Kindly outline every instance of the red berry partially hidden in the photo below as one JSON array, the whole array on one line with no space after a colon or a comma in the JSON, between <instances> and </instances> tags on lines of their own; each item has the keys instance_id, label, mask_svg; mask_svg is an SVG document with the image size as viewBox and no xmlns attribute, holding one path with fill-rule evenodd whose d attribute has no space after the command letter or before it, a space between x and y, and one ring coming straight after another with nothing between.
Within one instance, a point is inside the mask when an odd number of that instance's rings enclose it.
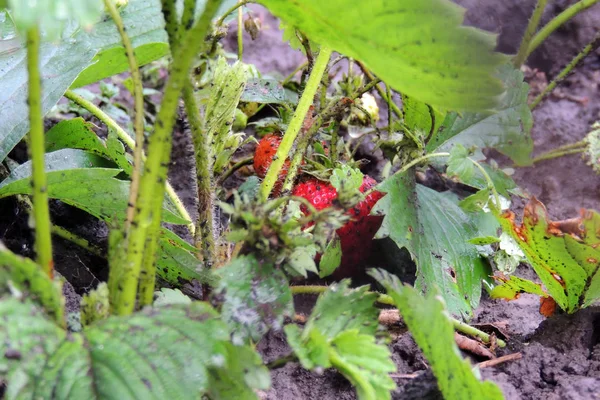
<instances>
[{"instance_id":1,"label":"red berry partially hidden","mask_svg":"<svg viewBox=\"0 0 600 400\"><path fill-rule=\"evenodd\" d=\"M282 139L281 136L274 134L268 134L261 139L258 144L255 151L253 164L256 174L261 178L265 177L280 144ZM274 197L278 196L280 192L289 169L290 163L289 159L286 159L274 186L272 194Z\"/></svg>"},{"instance_id":2,"label":"red berry partially hidden","mask_svg":"<svg viewBox=\"0 0 600 400\"><path fill-rule=\"evenodd\" d=\"M336 231L341 240L342 256L341 264L332 276L336 279L355 276L365 269L363 265L371 253L373 245L372 239L383 221L383 216L373 216L369 215L376 202L384 196L383 192L374 191L348 211L351 218L345 225ZM307 199L318 211L331 206L337 197L337 190L327 182L319 181L313 177L296 185L292 194ZM378 183L372 178L365 174L360 190L363 194ZM306 208L302 207L303 212L307 212Z\"/></svg>"}]
</instances>

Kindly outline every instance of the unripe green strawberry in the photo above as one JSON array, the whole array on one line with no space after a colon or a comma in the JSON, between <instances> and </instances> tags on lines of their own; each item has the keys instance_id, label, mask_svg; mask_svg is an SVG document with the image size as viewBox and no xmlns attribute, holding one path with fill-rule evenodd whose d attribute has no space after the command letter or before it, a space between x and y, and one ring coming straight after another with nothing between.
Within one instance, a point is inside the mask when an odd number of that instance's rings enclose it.
<instances>
[{"instance_id":1,"label":"unripe green strawberry","mask_svg":"<svg viewBox=\"0 0 600 400\"><path fill-rule=\"evenodd\" d=\"M341 241L342 257L341 264L332 276L336 279L354 276L364 270L364 263L371 253L373 245L372 239L383 221L383 217L369 215L373 207L384 194L375 190L348 211L351 218L345 225L336 231ZM338 195L336 190L330 183L321 181L314 178L310 178L296 185L292 194L306 199L318 210L332 206ZM365 174L362 184L359 189L361 193L365 193L378 183L372 178ZM306 207L302 206L302 212L307 213Z\"/></svg>"}]
</instances>

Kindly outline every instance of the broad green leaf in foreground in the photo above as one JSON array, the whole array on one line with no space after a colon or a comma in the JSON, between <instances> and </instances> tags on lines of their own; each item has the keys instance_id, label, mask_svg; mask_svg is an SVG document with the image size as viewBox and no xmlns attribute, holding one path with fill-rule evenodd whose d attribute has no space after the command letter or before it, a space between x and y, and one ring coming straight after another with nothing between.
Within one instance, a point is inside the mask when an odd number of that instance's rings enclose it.
<instances>
[{"instance_id":1,"label":"broad green leaf in foreground","mask_svg":"<svg viewBox=\"0 0 600 400\"><path fill-rule=\"evenodd\" d=\"M510 234L517 242L527 257L531 265L551 296L562 309L569 313L588 306L600 298L600 214L591 210L583 211L581 217L562 221L550 221L544 205L533 197L524 209L523 222L520 226L516 224L513 213L506 213L500 219L504 231Z\"/></svg>"},{"instance_id":2,"label":"broad green leaf in foreground","mask_svg":"<svg viewBox=\"0 0 600 400\"><path fill-rule=\"evenodd\" d=\"M43 86L42 106L44 115L54 106L73 83L81 72L91 65L93 71L86 72L79 84L90 83L105 77L104 71L117 61L112 56L116 51L111 49L121 46L121 39L111 19L106 17L89 31L80 29L74 33L71 25L63 32L62 39L57 43L44 42L40 49L40 64ZM26 49L22 47L15 51L0 54L0 130L0 162L29 131L28 110L26 106L27 90L27 70ZM167 39L159 0L130 0L128 4L120 13L135 48L155 43L166 43ZM70 0L78 4L72 8L79 8L80 0ZM92 66L92 60L99 51L96 61ZM29 2L17 1L27 7ZM116 73L115 69L110 71Z\"/></svg>"},{"instance_id":3,"label":"broad green leaf in foreground","mask_svg":"<svg viewBox=\"0 0 600 400\"><path fill-rule=\"evenodd\" d=\"M235 343L250 339L257 341L271 328L280 328L283 324L283 317L293 315L293 300L286 276L272 264L258 261L252 254L236 258L226 266L217 270L220 280L215 292L216 300L221 298L224 300L221 312L225 321L230 325L233 332L233 339Z\"/></svg>"},{"instance_id":4,"label":"broad green leaf in foreground","mask_svg":"<svg viewBox=\"0 0 600 400\"><path fill-rule=\"evenodd\" d=\"M447 314L442 298L433 289L424 297L415 289L407 285L403 285L397 278L381 270L374 270L370 274L384 286L398 308L415 341L423 352L436 378L441 392L446 399L467 400L499 400L504 398L498 386L491 382L482 382L477 379L468 361L462 359L454 338L454 330L453 325Z\"/></svg>"},{"instance_id":5,"label":"broad green leaf in foreground","mask_svg":"<svg viewBox=\"0 0 600 400\"><path fill-rule=\"evenodd\" d=\"M396 386L388 374L395 371L395 364L391 361L389 349L375 337L378 331L378 309L374 307L377 294L367 292L367 285L353 290L348 288L348 280L333 285L318 300L302 332L297 325L286 325L285 330L288 342L304 367L308 369L335 367L356 387L358 396L362 400L371 400L390 399L390 392Z\"/></svg>"},{"instance_id":6,"label":"broad green leaf in foreground","mask_svg":"<svg viewBox=\"0 0 600 400\"><path fill-rule=\"evenodd\" d=\"M386 215L376 238L390 237L400 247L406 247L417 264L417 273L416 288L427 292L435 286L439 287L451 313L468 317L479 303L482 281L488 274L488 268L480 256L475 245L467 241L481 235L477 227L452 198L421 185L415 185L414 176L410 171L406 173L395 175L378 186L378 190L388 194L378 202L372 213Z\"/></svg>"},{"instance_id":7,"label":"broad green leaf in foreground","mask_svg":"<svg viewBox=\"0 0 600 400\"><path fill-rule=\"evenodd\" d=\"M533 144L530 134L533 123L532 115L527 102L528 84L523 82L523 73L508 65L503 65L498 70L497 75L504 83L507 90L500 98L499 103L494 112L465 112L460 115L454 112L447 114L440 129L429 142L426 147L427 152L448 151L456 144L461 144L468 148L475 146L481 149L488 147L493 148L508 156L518 165L529 165ZM484 156L480 152L476 154L476 159L480 159Z\"/></svg>"},{"instance_id":8,"label":"broad green leaf in foreground","mask_svg":"<svg viewBox=\"0 0 600 400\"><path fill-rule=\"evenodd\" d=\"M128 317L111 317L85 328L81 334L75 333L68 334L44 318L42 314L28 302L21 302L13 298L1 298L0 303L0 318L5 322L0 327L0 354L19 354L18 359L3 357L0 363L5 367L0 370L0 379L7 380L6 398L65 398L98 399L180 398L201 397L204 393L214 399L256 399L253 388L265 389L271 380L257 353L245 346L234 346L229 341L229 331L212 308L204 303L148 309Z\"/></svg>"},{"instance_id":9,"label":"broad green leaf in foreground","mask_svg":"<svg viewBox=\"0 0 600 400\"><path fill-rule=\"evenodd\" d=\"M397 90L433 106L457 110L482 110L495 108L496 98L503 90L501 82L492 76L496 67L506 61L506 57L493 51L496 44L495 36L473 28L460 26L464 16L464 9L447 0L421 0L371 1L367 2L339 0L322 1L318 0L291 1L285 0L260 0L267 8L288 25L294 26L302 31L312 40L350 57L360 60L380 78Z\"/></svg>"},{"instance_id":10,"label":"broad green leaf in foreground","mask_svg":"<svg viewBox=\"0 0 600 400\"><path fill-rule=\"evenodd\" d=\"M50 314L59 326L64 324L64 298L62 294L62 284L57 280L51 280L42 268L32 260L15 254L8 250L0 241L0 296L3 295L4 287L9 280L17 289L22 291L40 303L49 315Z\"/></svg>"}]
</instances>

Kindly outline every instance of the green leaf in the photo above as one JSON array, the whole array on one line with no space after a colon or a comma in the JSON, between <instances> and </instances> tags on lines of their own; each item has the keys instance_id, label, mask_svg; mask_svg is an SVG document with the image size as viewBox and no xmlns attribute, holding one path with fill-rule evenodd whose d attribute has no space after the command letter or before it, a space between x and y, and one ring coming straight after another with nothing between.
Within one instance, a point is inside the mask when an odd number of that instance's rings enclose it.
<instances>
[{"instance_id":1,"label":"green leaf","mask_svg":"<svg viewBox=\"0 0 600 400\"><path fill-rule=\"evenodd\" d=\"M448 159L448 165L447 174L452 177L457 176L461 181L466 180L471 180L475 174L475 167L469 158L470 152L463 146L461 144L457 144L451 149L449 158Z\"/></svg>"},{"instance_id":2,"label":"green leaf","mask_svg":"<svg viewBox=\"0 0 600 400\"><path fill-rule=\"evenodd\" d=\"M519 166L531 165L530 154L533 149L533 143L530 134L533 123L532 115L527 102L528 84L523 82L523 73L508 65L504 65L498 69L498 75L506 85L507 91L500 99L500 103L494 112L484 112L478 113L466 112L459 116L457 113L448 113L440 129L428 143L426 147L427 152L438 152L449 151L455 144L461 144L467 147L477 146L481 149L488 147L493 148L509 157ZM484 159L483 155L480 151L475 155L475 159Z\"/></svg>"},{"instance_id":3,"label":"green leaf","mask_svg":"<svg viewBox=\"0 0 600 400\"><path fill-rule=\"evenodd\" d=\"M159 307L179 304L182 305L188 305L192 303L192 300L178 289L162 288L160 291L155 292L155 299L153 304L155 307Z\"/></svg>"},{"instance_id":4,"label":"green leaf","mask_svg":"<svg viewBox=\"0 0 600 400\"><path fill-rule=\"evenodd\" d=\"M434 285L439 287L451 313L464 316L470 316L473 308L478 305L481 293L481 282L488 274L488 267L480 257L475 245L468 243L470 239L482 236L477 227L472 221L457 205L457 199L435 191L421 185L415 185L413 173L396 174L378 186L378 190L389 193L378 202L371 214L386 215L376 238L389 237L400 247L406 247L417 264L417 273L416 288L428 292Z\"/></svg>"},{"instance_id":5,"label":"green leaf","mask_svg":"<svg viewBox=\"0 0 600 400\"><path fill-rule=\"evenodd\" d=\"M479 237L471 239L468 242L475 245L480 245L480 246L493 244L497 243L501 240L497 237L493 236L485 236L483 237Z\"/></svg>"},{"instance_id":6,"label":"green leaf","mask_svg":"<svg viewBox=\"0 0 600 400\"><path fill-rule=\"evenodd\" d=\"M498 193L505 198L510 198L511 194L520 194L518 186L511 177L504 171L497 167L484 162L479 163L489 176L493 183ZM474 188L481 189L488 189L488 184L485 178L477 168L470 179L461 178L461 182Z\"/></svg>"},{"instance_id":7,"label":"green leaf","mask_svg":"<svg viewBox=\"0 0 600 400\"><path fill-rule=\"evenodd\" d=\"M510 276L510 279L496 278L502 282L499 286L494 287L489 296L494 299L501 298L509 300L516 299L520 293L527 293L534 294L539 296L546 297L547 293L542 289L541 285L533 282L532 281L514 276Z\"/></svg>"},{"instance_id":8,"label":"green leaf","mask_svg":"<svg viewBox=\"0 0 600 400\"><path fill-rule=\"evenodd\" d=\"M71 88L79 88L109 77L119 74L128 70L129 68L128 60L122 47L115 47L101 51L97 54L92 61L91 65L84 70L71 85ZM170 51L168 44L163 42L156 43L145 43L135 48L134 52L135 54L138 66L142 66L156 60L168 55Z\"/></svg>"},{"instance_id":9,"label":"green leaf","mask_svg":"<svg viewBox=\"0 0 600 400\"><path fill-rule=\"evenodd\" d=\"M247 102L274 104L293 103L297 103L298 99L298 95L295 93L285 89L279 81L271 78L267 79L261 78L252 78L249 79L241 96L240 101Z\"/></svg>"},{"instance_id":10,"label":"green leaf","mask_svg":"<svg viewBox=\"0 0 600 400\"><path fill-rule=\"evenodd\" d=\"M363 61L377 76L397 90L430 105L454 110L483 110L493 108L496 104L495 96L502 94L502 84L492 76L496 67L507 60L506 56L493 52L496 43L495 36L473 28L460 26L464 16L464 9L446 0L398 0L391 2L350 2L343 0L289 2L285 0L260 0L264 5L285 23L297 27L312 40L350 57Z\"/></svg>"},{"instance_id":11,"label":"green leaf","mask_svg":"<svg viewBox=\"0 0 600 400\"><path fill-rule=\"evenodd\" d=\"M9 250L0 242L0 296L6 288L2 287L9 281L18 289L27 293L28 298L34 299L43 305L46 312L60 325L64 325L64 308L65 300L62 294L62 282L50 279L40 266L30 259L16 255Z\"/></svg>"},{"instance_id":12,"label":"green leaf","mask_svg":"<svg viewBox=\"0 0 600 400\"><path fill-rule=\"evenodd\" d=\"M410 96L402 94L402 106L404 114L404 123L409 130L413 132L417 132L424 138L428 137L439 128L444 118L445 112L440 112L432 107Z\"/></svg>"},{"instance_id":13,"label":"green leaf","mask_svg":"<svg viewBox=\"0 0 600 400\"><path fill-rule=\"evenodd\" d=\"M240 343L251 339L256 342L271 328L278 328L282 326L284 317L293 315L293 299L285 275L272 264L260 262L251 254L234 259L226 266L215 271L221 278L214 294L217 299L224 299L221 311L223 318L232 329L234 343Z\"/></svg>"},{"instance_id":14,"label":"green leaf","mask_svg":"<svg viewBox=\"0 0 600 400\"><path fill-rule=\"evenodd\" d=\"M549 293L564 311L571 313L588 306L600 297L600 214L590 210L583 212L580 218L563 221L550 221L544 205L533 197L524 209L523 222L520 226L516 224L512 213L505 213L500 219L503 230L515 240L526 255L529 262Z\"/></svg>"},{"instance_id":15,"label":"green leaf","mask_svg":"<svg viewBox=\"0 0 600 400\"><path fill-rule=\"evenodd\" d=\"M308 276L308 272L318 273L315 261L315 257L317 252L315 246L308 245L310 246L297 247L293 250L292 254L288 257L283 267L293 276L302 276L305 278Z\"/></svg>"},{"instance_id":16,"label":"green leaf","mask_svg":"<svg viewBox=\"0 0 600 400\"><path fill-rule=\"evenodd\" d=\"M348 288L349 281L345 280L331 286L318 300L302 332L296 325L286 325L285 332L290 346L304 367L308 369L336 367L357 389L357 393L360 399L390 399L390 391L396 388L388 373L395 371L395 366L390 357L389 348L377 340L375 335L378 331L378 309L373 306L378 295L368 292L368 285L353 290Z\"/></svg>"},{"instance_id":17,"label":"green leaf","mask_svg":"<svg viewBox=\"0 0 600 400\"><path fill-rule=\"evenodd\" d=\"M46 153L68 148L86 150L106 158L111 158L102 140L97 136L93 130L93 124L84 120L83 118L72 118L74 119L64 120L55 125L45 135Z\"/></svg>"},{"instance_id":18,"label":"green leaf","mask_svg":"<svg viewBox=\"0 0 600 400\"><path fill-rule=\"evenodd\" d=\"M19 362L9 361L9 373L0 372L0 378L8 380L6 399L28 398L138 399L143 398L178 398L201 397L205 394L215 399L256 399L253 389L268 386L269 376L257 353L248 347L232 345L229 341L229 332L214 310L206 303L195 303L185 306L175 306L151 309L126 317L111 317L86 328L82 334L75 333L69 334L46 321L32 305L8 298L0 300L0 318L7 323L0 325L0 350L4 355L8 349L21 355Z\"/></svg>"},{"instance_id":19,"label":"green leaf","mask_svg":"<svg viewBox=\"0 0 600 400\"><path fill-rule=\"evenodd\" d=\"M40 66L43 90L42 106L44 115L57 103L64 93L73 83L81 72L90 67L97 71L108 69L114 60L109 57L105 58L99 55L96 63L92 65L92 60L98 52L121 46L121 38L111 18L105 18L89 31L81 29L65 31L59 43L43 43L40 49ZM4 94L0 98L0 162L12 149L29 131L28 110L25 106L27 97L27 70L26 49L22 47L15 51L0 53L0 92ZM134 47L155 43L167 43L167 36L164 30L164 22L159 1L130 0L128 5L120 13ZM86 73L86 82L105 77L101 74L94 77L92 73ZM78 4L72 8L79 8L79 0L70 0ZM14 0L25 5L24 1Z\"/></svg>"},{"instance_id":20,"label":"green leaf","mask_svg":"<svg viewBox=\"0 0 600 400\"><path fill-rule=\"evenodd\" d=\"M319 265L319 277L323 278L330 275L338 268L341 263L342 253L341 246L341 242L337 234L328 244L321 258Z\"/></svg>"},{"instance_id":21,"label":"green leaf","mask_svg":"<svg viewBox=\"0 0 600 400\"><path fill-rule=\"evenodd\" d=\"M74 20L84 26L90 26L98 20L104 8L102 0L38 0L34 2L26 2L19 0L8 0L13 19L17 27L22 33L26 32L29 28L37 27L54 39L58 36L64 25Z\"/></svg>"},{"instance_id":22,"label":"green leaf","mask_svg":"<svg viewBox=\"0 0 600 400\"><path fill-rule=\"evenodd\" d=\"M84 325L89 325L94 322L105 319L110 315L109 294L109 289L106 282L101 282L96 288L83 295L81 299L81 323Z\"/></svg>"},{"instance_id":23,"label":"green leaf","mask_svg":"<svg viewBox=\"0 0 600 400\"><path fill-rule=\"evenodd\" d=\"M407 285L403 285L397 278L382 270L372 270L371 275L383 285L399 310L415 341L427 359L436 378L441 392L446 399L477 399L488 400L503 399L502 393L498 386L490 381L482 382L477 379L468 361L461 358L459 350L455 342L453 325L447 314L444 304L436 289L432 290L424 297L415 289Z\"/></svg>"},{"instance_id":24,"label":"green leaf","mask_svg":"<svg viewBox=\"0 0 600 400\"><path fill-rule=\"evenodd\" d=\"M114 178L121 170L109 168L93 168L93 158L104 160L92 154L79 150L66 149L46 154L47 184L49 197L81 209L98 218L108 221L124 221L129 192L130 182ZM32 190L29 181L29 177L31 170L31 162L29 161L15 169L7 179L0 184L0 198L18 194L31 194ZM187 220L182 219L165 201L165 208L163 212L163 218L165 222L177 224L187 224Z\"/></svg>"}]
</instances>

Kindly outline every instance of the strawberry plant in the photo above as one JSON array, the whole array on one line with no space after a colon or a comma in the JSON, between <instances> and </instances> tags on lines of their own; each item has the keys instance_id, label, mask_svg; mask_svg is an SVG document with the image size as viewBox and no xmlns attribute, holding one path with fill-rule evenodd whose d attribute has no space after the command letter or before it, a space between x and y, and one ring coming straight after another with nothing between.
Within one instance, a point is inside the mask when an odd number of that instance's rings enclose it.
<instances>
[{"instance_id":1,"label":"strawberry plant","mask_svg":"<svg viewBox=\"0 0 600 400\"><path fill-rule=\"evenodd\" d=\"M550 221L542 204L531 198L521 225L508 210L511 196L524 196L508 173L483 152L493 148L519 167L571 153L585 153L592 167L598 170L598 126L583 140L532 159L532 109L597 45L598 35L530 105L521 67L531 52L554 30L595 2L582 0L536 33L546 1L538 1L516 56L495 52L495 36L463 24L463 9L448 0L377 2L257 0L282 22L285 37L307 60L283 80L244 61L244 28L254 40L263 28L246 0L69 0L22 2L0 0L0 39L10 38L10 49L0 48L0 199L13 197L29 216L36 258L27 258L0 243L0 392L5 398L256 398L271 386L271 371L295 361L310 372L333 368L352 384L360 399L389 399L396 387L389 332L381 322L382 306L397 309L429 364L444 398L503 398L498 385L481 381L455 345L455 331L471 337L488 355L507 345L504 340L467 324L479 304L485 286L493 297L513 298L524 291L550 298L570 314L600 298L597 212L587 211L573 221ZM67 269L57 261L52 235L62 237L107 261L108 277L84 290L74 309L66 307ZM189 129L194 179L184 185L194 193L192 211L170 180L169 169L182 160L172 158L173 136L182 120ZM65 205L82 210L110 231L104 243L93 243L56 223L55 210ZM256 344L275 333L285 337L289 352L267 363ZM512 273L525 256L544 285L494 272ZM413 289L391 272L402 270L400 251L405 251L416 268ZM293 297L304 293L319 296L308 317L297 314ZM222 47L231 19L237 17L237 56ZM15 148L23 140L29 157L21 160ZM333 69L344 59L348 68L340 78ZM374 158L381 168L373 168L366 158ZM425 174L439 177L435 186Z\"/></svg>"}]
</instances>

